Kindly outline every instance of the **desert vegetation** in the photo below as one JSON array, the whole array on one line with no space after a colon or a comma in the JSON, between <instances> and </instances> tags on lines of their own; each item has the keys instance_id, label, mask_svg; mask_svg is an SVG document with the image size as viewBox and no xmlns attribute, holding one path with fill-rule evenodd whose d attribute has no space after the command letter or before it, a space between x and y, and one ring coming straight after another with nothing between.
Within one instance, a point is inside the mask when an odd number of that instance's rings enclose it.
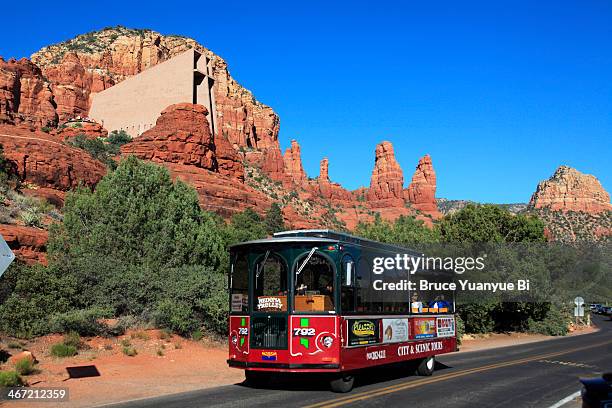
<instances>
[{"instance_id":1,"label":"desert vegetation","mask_svg":"<svg viewBox=\"0 0 612 408\"><path fill-rule=\"evenodd\" d=\"M129 328L137 326L155 327L196 339L206 335L222 335L226 332L228 302L227 285L228 246L234 243L263 237L287 228L283 221L280 205L275 203L263 217L249 209L235 215L227 223L217 215L201 210L195 189L178 180L173 181L165 168L129 156L105 176L95 189L79 188L66 195L62 218L51 226L48 247L48 266L14 263L0 281L0 331L20 339L52 333L68 333L64 341L53 346L51 355L72 356L80 349L75 336L121 335ZM525 214L514 215L497 206L470 204L429 227L412 217L401 217L390 223L376 216L372 223L358 225L354 233L368 238L413 247L444 243L470 244L475 243L541 243L545 242L544 225L537 217ZM495 330L516 330L552 334L565 334L569 315L565 306L552 304L550 295L545 301L528 303L506 302L496 297L487 303L461 304L461 326L466 332L479 333ZM517 253L505 261L504 267L510 270L532 260ZM538 264L533 276L544 273L545 264ZM125 355L133 355L130 345L123 345ZM477 246L466 250L478 251ZM106 323L111 317L115 323Z\"/></svg>"},{"instance_id":2,"label":"desert vegetation","mask_svg":"<svg viewBox=\"0 0 612 408\"><path fill-rule=\"evenodd\" d=\"M94 191L83 187L67 194L63 211L63 220L51 226L48 248L48 266L14 263L0 280L0 331L18 337L31 337L53 332L86 335L119 335L130 326L149 324L187 336L199 337L203 334L224 333L226 326L227 301L226 272L228 261L227 248L231 243L260 238L285 228L278 205L273 205L264 218L251 210L238 214L227 224L219 217L200 208L195 190L180 181L172 181L167 169L131 157L122 161L116 170L107 174ZM69 354L78 347L64 342L56 348L59 354ZM118 317L117 323L112 325L101 323L103 318Z\"/></svg>"}]
</instances>

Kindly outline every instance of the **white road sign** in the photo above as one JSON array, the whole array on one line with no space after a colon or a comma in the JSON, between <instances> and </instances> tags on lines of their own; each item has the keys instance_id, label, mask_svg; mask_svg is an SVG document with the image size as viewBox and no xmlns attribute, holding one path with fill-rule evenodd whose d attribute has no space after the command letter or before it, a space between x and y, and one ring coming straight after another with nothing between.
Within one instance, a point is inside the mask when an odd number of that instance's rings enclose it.
<instances>
[{"instance_id":1,"label":"white road sign","mask_svg":"<svg viewBox=\"0 0 612 408\"><path fill-rule=\"evenodd\" d=\"M574 316L577 317L584 317L584 306L580 305L582 306L576 306L574 309Z\"/></svg>"},{"instance_id":2,"label":"white road sign","mask_svg":"<svg viewBox=\"0 0 612 408\"><path fill-rule=\"evenodd\" d=\"M0 234L0 277L4 273L14 259L15 257L14 253L12 252L4 238Z\"/></svg>"},{"instance_id":3,"label":"white road sign","mask_svg":"<svg viewBox=\"0 0 612 408\"><path fill-rule=\"evenodd\" d=\"M574 301L575 304L580 307L580 306L584 304L584 299L581 297L579 296L575 298Z\"/></svg>"}]
</instances>

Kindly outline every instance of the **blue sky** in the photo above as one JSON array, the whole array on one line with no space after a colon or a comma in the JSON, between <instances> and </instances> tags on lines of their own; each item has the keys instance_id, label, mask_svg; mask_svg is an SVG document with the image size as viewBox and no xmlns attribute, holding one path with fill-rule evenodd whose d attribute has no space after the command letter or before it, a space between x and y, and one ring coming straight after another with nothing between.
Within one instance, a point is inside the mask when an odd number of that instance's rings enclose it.
<instances>
[{"instance_id":1,"label":"blue sky","mask_svg":"<svg viewBox=\"0 0 612 408\"><path fill-rule=\"evenodd\" d=\"M281 116L280 142L284 151L293 137L300 142L305 169L310 176L317 176L320 158L330 158L330 177L350 189L369 184L376 144L383 140L392 141L407 184L420 156L430 153L438 176L438 197L502 203L526 202L540 180L548 178L561 163L597 176L609 192L612 188L612 3L608 0L560 1L320 2L154 2L125 2L81 3L54 1L43 8L31 2L12 2L2 5L6 22L0 29L0 56L28 56L41 47L89 31L119 24L135 28L150 28L165 34L189 35L227 60L232 75Z\"/></svg>"}]
</instances>

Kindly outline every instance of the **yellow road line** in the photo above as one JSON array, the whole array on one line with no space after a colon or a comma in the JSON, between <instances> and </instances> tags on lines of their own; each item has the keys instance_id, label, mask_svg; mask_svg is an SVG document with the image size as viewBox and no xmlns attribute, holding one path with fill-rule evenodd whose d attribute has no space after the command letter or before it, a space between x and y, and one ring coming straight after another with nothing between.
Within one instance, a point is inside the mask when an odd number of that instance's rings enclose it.
<instances>
[{"instance_id":1,"label":"yellow road line","mask_svg":"<svg viewBox=\"0 0 612 408\"><path fill-rule=\"evenodd\" d=\"M549 353L505 362L492 364L480 367L458 371L454 373L445 374L431 378L427 378L377 389L334 399L306 406L305 408L317 408L324 407L329 408L336 407L359 401L400 391L445 380L485 371L524 363L556 356L603 346L608 344L612 344L612 340L583 347L579 347L562 351Z\"/></svg>"}]
</instances>

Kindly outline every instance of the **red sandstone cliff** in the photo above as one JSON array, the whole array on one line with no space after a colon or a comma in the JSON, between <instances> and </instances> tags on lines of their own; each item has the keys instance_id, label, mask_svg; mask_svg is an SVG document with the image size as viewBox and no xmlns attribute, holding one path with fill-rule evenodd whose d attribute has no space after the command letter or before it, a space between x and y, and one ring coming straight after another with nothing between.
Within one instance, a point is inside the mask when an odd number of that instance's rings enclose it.
<instances>
[{"instance_id":1,"label":"red sandstone cliff","mask_svg":"<svg viewBox=\"0 0 612 408\"><path fill-rule=\"evenodd\" d=\"M390 142L384 141L377 145L375 151L375 161L370 183L370 187L368 193L368 201L393 200L399 202L404 200L403 187L403 171L395 158L393 146Z\"/></svg>"},{"instance_id":2,"label":"red sandstone cliff","mask_svg":"<svg viewBox=\"0 0 612 408\"><path fill-rule=\"evenodd\" d=\"M5 156L13 165L20 179L39 186L62 191L70 190L81 183L85 185L93 186L101 179L106 172L106 167L100 162L94 159L85 151L65 145L55 138L40 131L32 131L14 126L0 125L0 143L3 147Z\"/></svg>"},{"instance_id":3,"label":"red sandstone cliff","mask_svg":"<svg viewBox=\"0 0 612 408\"><path fill-rule=\"evenodd\" d=\"M591 175L584 174L572 168L565 166L560 166L550 179L540 182L530 201L530 206L534 208L547 208L554 211L571 211L591 213L597 213L605 211L612 211L612 206L610 203L610 196L603 188L597 178Z\"/></svg>"},{"instance_id":4,"label":"red sandstone cliff","mask_svg":"<svg viewBox=\"0 0 612 408\"><path fill-rule=\"evenodd\" d=\"M289 178L295 185L300 186L306 182L307 178L302 165L301 156L301 148L296 140L291 140L291 147L286 149L283 157L284 161L285 171Z\"/></svg>"},{"instance_id":5,"label":"red sandstone cliff","mask_svg":"<svg viewBox=\"0 0 612 408\"><path fill-rule=\"evenodd\" d=\"M98 92L163 61L167 60L191 48L196 48L211 59L215 85L214 89L216 102L218 129L236 149L241 147L262 150L278 147L279 118L271 108L257 101L250 91L246 90L231 77L226 62L220 57L190 38L171 35L163 35L151 30L135 30L122 27L114 27L78 36L65 42L45 47L31 56L32 60L42 71L51 84L60 121L79 115L84 116L88 112L91 93Z\"/></svg>"},{"instance_id":6,"label":"red sandstone cliff","mask_svg":"<svg viewBox=\"0 0 612 408\"><path fill-rule=\"evenodd\" d=\"M52 91L50 85L44 78L40 69L27 59L4 61L0 56L0 123L13 123L18 124L23 123L39 127L56 125L58 119L55 109Z\"/></svg>"},{"instance_id":7,"label":"red sandstone cliff","mask_svg":"<svg viewBox=\"0 0 612 408\"><path fill-rule=\"evenodd\" d=\"M227 216L250 207L259 212L265 211L271 204L270 200L262 193L244 184L244 169L239 154L230 146L229 141L222 136L211 134L206 117L207 109L201 105L183 103L170 106L163 111L155 126L121 148L122 155L134 155L141 159L158 163L169 169L174 177L181 179L196 188L203 208Z\"/></svg>"},{"instance_id":8,"label":"red sandstone cliff","mask_svg":"<svg viewBox=\"0 0 612 408\"><path fill-rule=\"evenodd\" d=\"M46 264L46 247L48 239L48 232L37 228L13 225L0 224L0 234L7 242L12 251L15 253L16 257L30 264L35 263L39 263Z\"/></svg>"},{"instance_id":9,"label":"red sandstone cliff","mask_svg":"<svg viewBox=\"0 0 612 408\"><path fill-rule=\"evenodd\" d=\"M162 163L172 163L184 165L189 165L219 173L242 181L244 176L244 170L238 154L223 136L213 136L210 131L206 117L208 111L204 106L195 104L182 103L169 106L161 114L154 127L121 148L122 154L133 154L142 159Z\"/></svg>"},{"instance_id":10,"label":"red sandstone cliff","mask_svg":"<svg viewBox=\"0 0 612 408\"><path fill-rule=\"evenodd\" d=\"M407 199L412 203L413 207L420 211L428 214L435 218L442 217L438 210L435 197L436 187L436 175L429 155L424 155L419 161L411 182L406 192Z\"/></svg>"},{"instance_id":11,"label":"red sandstone cliff","mask_svg":"<svg viewBox=\"0 0 612 408\"><path fill-rule=\"evenodd\" d=\"M435 193L435 175L427 169L421 174L425 181L413 179L412 190L403 191L403 173L394 156L392 144L384 142L377 146L370 188L352 192L329 179L327 158L322 161L318 179L309 179L303 169L299 144L295 140L283 155L278 141L279 119L271 108L258 102L250 92L238 84L231 76L224 60L191 39L178 36L165 36L150 30L131 30L121 26L82 35L68 41L46 47L32 55L32 63L26 60L4 63L0 69L0 118L9 123L26 123L33 126L41 126L87 114L91 95L191 48L196 48L210 58L215 82L214 90L217 110L217 135L210 135L201 108L188 104L166 108L155 127L123 148L123 152L163 164L175 175L191 183L199 192L203 207L227 215L248 207L254 207L261 212L273 201L297 191L300 202L289 203L285 208L286 218L295 225L325 226L336 217L350 229L359 221L370 220L374 210L387 219L415 213L405 205L407 199L423 212L435 215L437 211L431 200ZM36 179L41 185L65 189L81 176L94 185L97 177L90 177L91 163L76 156L63 157L55 165L57 172L47 165L52 158L40 156L40 147L33 147L37 166L24 166L23 175L31 178L42 171L47 176ZM244 164L255 167L283 186L273 193L268 186L257 190L243 184ZM100 126L87 124L86 128L68 128L54 132L56 138L47 137L46 144L83 133L90 137L103 137L107 134Z\"/></svg>"}]
</instances>

